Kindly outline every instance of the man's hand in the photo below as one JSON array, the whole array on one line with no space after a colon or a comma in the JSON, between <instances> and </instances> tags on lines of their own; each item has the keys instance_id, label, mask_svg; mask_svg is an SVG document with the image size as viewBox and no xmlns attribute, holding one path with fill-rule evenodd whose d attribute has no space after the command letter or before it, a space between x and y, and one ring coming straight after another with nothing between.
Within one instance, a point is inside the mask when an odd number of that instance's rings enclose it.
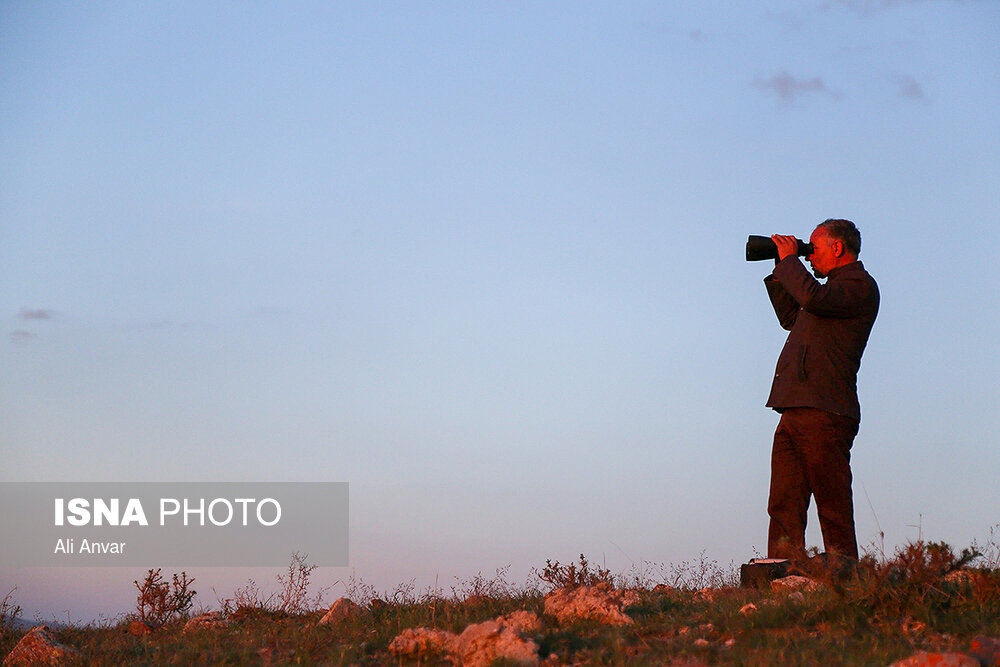
<instances>
[{"instance_id":1,"label":"man's hand","mask_svg":"<svg viewBox=\"0 0 1000 667\"><path fill-rule=\"evenodd\" d=\"M779 235L772 235L771 238L776 244L778 252L778 261L781 261L790 256L797 256L798 250L798 241L795 236Z\"/></svg>"}]
</instances>

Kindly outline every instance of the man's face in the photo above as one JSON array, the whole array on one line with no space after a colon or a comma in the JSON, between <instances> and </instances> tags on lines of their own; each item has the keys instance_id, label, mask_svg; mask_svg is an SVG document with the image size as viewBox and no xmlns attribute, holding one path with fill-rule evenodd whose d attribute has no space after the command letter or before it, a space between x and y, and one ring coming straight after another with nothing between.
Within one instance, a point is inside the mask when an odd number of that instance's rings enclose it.
<instances>
[{"instance_id":1,"label":"man's face","mask_svg":"<svg viewBox=\"0 0 1000 667\"><path fill-rule=\"evenodd\" d=\"M807 257L817 278L825 278L830 271L838 266L839 255L843 254L842 243L830 237L823 227L818 227L813 232L810 238L810 242L813 246L813 252Z\"/></svg>"}]
</instances>

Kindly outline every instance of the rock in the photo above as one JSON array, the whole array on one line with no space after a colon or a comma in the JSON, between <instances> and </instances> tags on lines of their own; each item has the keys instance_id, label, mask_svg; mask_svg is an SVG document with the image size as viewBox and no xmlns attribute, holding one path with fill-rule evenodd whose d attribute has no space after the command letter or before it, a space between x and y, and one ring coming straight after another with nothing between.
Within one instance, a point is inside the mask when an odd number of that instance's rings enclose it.
<instances>
[{"instance_id":1,"label":"rock","mask_svg":"<svg viewBox=\"0 0 1000 667\"><path fill-rule=\"evenodd\" d=\"M554 616L561 623L583 620L590 620L609 625L628 625L633 623L632 619L622 612L623 603L621 598L606 586L597 585L571 588L566 587L557 589L544 597L544 613Z\"/></svg>"},{"instance_id":2,"label":"rock","mask_svg":"<svg viewBox=\"0 0 1000 667\"><path fill-rule=\"evenodd\" d=\"M821 590L824 586L819 582L810 578L797 575L791 575L771 581L771 590L775 592L787 592L799 590L809 593Z\"/></svg>"},{"instance_id":3,"label":"rock","mask_svg":"<svg viewBox=\"0 0 1000 667\"><path fill-rule=\"evenodd\" d=\"M486 667L498 659L528 665L539 665L538 645L524 637L524 633L534 632L541 629L541 622L534 613L521 610L481 623L468 625L460 635L439 629L421 628L407 629L395 637L389 646L389 651L399 658L408 657L422 658L429 655L446 655L464 667Z\"/></svg>"},{"instance_id":4,"label":"rock","mask_svg":"<svg viewBox=\"0 0 1000 667\"><path fill-rule=\"evenodd\" d=\"M969 654L979 660L983 667L1000 667L1000 640L982 636L974 638L971 643Z\"/></svg>"},{"instance_id":5,"label":"rock","mask_svg":"<svg viewBox=\"0 0 1000 667\"><path fill-rule=\"evenodd\" d=\"M496 620L502 625L515 629L519 632L526 633L534 633L540 631L542 627L542 623L536 613L523 610L517 610L505 616L498 617Z\"/></svg>"},{"instance_id":6,"label":"rock","mask_svg":"<svg viewBox=\"0 0 1000 667\"><path fill-rule=\"evenodd\" d=\"M420 627L406 629L396 636L388 646L388 650L398 657L423 657L429 654L442 654L448 652L457 636L451 632Z\"/></svg>"},{"instance_id":7,"label":"rock","mask_svg":"<svg viewBox=\"0 0 1000 667\"><path fill-rule=\"evenodd\" d=\"M980 667L980 662L974 658L967 655L956 653L937 653L921 652L894 663L889 667Z\"/></svg>"},{"instance_id":8,"label":"rock","mask_svg":"<svg viewBox=\"0 0 1000 667\"><path fill-rule=\"evenodd\" d=\"M79 651L57 641L48 626L42 625L33 628L27 632L3 661L3 666L51 664L58 664L64 660L79 657Z\"/></svg>"},{"instance_id":9,"label":"rock","mask_svg":"<svg viewBox=\"0 0 1000 667\"><path fill-rule=\"evenodd\" d=\"M333 603L325 615L320 619L319 624L324 625L354 618L363 613L360 607L346 598L342 597Z\"/></svg>"},{"instance_id":10,"label":"rock","mask_svg":"<svg viewBox=\"0 0 1000 667\"><path fill-rule=\"evenodd\" d=\"M505 616L495 620L470 625L452 642L451 652L463 667L487 667L495 661L500 660L528 665L539 665L538 645L522 636L523 623L532 624L532 620L519 618L511 624ZM539 622L535 616L533 624L538 628ZM513 612L517 614L528 614L528 612Z\"/></svg>"},{"instance_id":11,"label":"rock","mask_svg":"<svg viewBox=\"0 0 1000 667\"><path fill-rule=\"evenodd\" d=\"M128 634L139 637L151 634L154 630L153 626L143 621L137 619L132 621L131 622L127 629Z\"/></svg>"},{"instance_id":12,"label":"rock","mask_svg":"<svg viewBox=\"0 0 1000 667\"><path fill-rule=\"evenodd\" d=\"M188 620L183 629L182 634L206 630L216 630L228 625L229 621L221 616L218 612L209 612L193 617Z\"/></svg>"}]
</instances>

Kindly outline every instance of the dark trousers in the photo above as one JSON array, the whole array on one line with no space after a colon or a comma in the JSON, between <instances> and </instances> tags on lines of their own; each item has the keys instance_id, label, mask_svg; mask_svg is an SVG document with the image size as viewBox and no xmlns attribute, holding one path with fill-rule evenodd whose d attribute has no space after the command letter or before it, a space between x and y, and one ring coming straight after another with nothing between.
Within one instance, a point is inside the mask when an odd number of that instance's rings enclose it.
<instances>
[{"instance_id":1,"label":"dark trousers","mask_svg":"<svg viewBox=\"0 0 1000 667\"><path fill-rule=\"evenodd\" d=\"M784 410L775 433L771 461L771 478L768 511L770 518L768 537L768 557L801 559L805 552L804 539L810 496L815 496L826 551L857 559L858 553L855 531L851 482L850 451L859 426L856 420L814 408L790 408Z\"/></svg>"}]
</instances>

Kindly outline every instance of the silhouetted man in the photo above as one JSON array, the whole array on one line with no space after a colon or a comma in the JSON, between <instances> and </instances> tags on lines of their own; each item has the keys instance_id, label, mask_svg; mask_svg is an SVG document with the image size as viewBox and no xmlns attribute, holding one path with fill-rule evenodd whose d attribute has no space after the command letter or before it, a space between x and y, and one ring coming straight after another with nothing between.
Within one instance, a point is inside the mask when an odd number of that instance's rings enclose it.
<instances>
[{"instance_id":1,"label":"silhouetted man","mask_svg":"<svg viewBox=\"0 0 1000 667\"><path fill-rule=\"evenodd\" d=\"M814 251L807 257L817 278L826 278L825 284L811 277L797 257L798 242L792 236L772 235L779 253L773 273L763 280L781 327L790 331L779 358L767 406L782 414L773 441L769 502L768 557L801 559L805 556L804 537L810 496L815 496L826 551L856 560L858 556L851 485L850 451L861 420L856 383L862 355L879 308L878 286L859 260L861 237L851 221L830 219L817 226L810 238Z\"/></svg>"}]
</instances>

